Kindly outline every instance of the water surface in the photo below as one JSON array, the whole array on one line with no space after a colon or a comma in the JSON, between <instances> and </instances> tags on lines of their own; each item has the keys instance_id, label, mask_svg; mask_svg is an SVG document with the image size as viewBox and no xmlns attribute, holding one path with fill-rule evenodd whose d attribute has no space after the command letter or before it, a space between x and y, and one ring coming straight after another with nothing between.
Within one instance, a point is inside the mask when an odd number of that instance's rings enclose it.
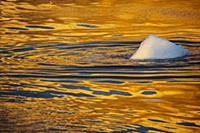
<instances>
[{"instance_id":1,"label":"water surface","mask_svg":"<svg viewBox=\"0 0 200 133\"><path fill-rule=\"evenodd\" d=\"M50 2L46 0L34 1L27 1L3 0L0 5L1 9L1 20L0 67L0 132L117 132L138 132L142 133L151 132L163 132L167 133L176 132L200 132L200 105L199 100L200 59L200 3L198 0L184 1L175 0L173 1L143 0L139 2L128 0L121 1L113 0L79 0L71 1L53 0ZM140 42L149 34L155 34L181 45L190 51L190 55L186 57L171 60L143 61L135 61L129 59L139 46Z\"/></svg>"}]
</instances>

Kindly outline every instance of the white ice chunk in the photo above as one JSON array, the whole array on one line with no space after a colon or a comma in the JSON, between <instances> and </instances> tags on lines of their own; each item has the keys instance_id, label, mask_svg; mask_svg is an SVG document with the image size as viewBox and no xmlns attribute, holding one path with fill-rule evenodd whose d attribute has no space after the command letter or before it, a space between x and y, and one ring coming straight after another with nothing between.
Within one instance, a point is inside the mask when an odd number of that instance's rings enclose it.
<instances>
[{"instance_id":1,"label":"white ice chunk","mask_svg":"<svg viewBox=\"0 0 200 133\"><path fill-rule=\"evenodd\" d=\"M181 57L187 55L189 53L187 49L182 48L181 46L171 42L165 39L162 39L154 35L149 35L140 45L140 46L136 52L132 55L131 59L139 60L148 59L165 59Z\"/></svg>"}]
</instances>

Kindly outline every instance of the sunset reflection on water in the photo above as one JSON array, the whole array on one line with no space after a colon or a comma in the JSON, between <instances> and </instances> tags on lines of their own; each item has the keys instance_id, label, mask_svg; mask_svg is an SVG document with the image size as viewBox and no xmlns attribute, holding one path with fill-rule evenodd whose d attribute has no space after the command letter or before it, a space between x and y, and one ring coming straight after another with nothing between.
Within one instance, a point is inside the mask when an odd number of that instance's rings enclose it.
<instances>
[{"instance_id":1,"label":"sunset reflection on water","mask_svg":"<svg viewBox=\"0 0 200 133\"><path fill-rule=\"evenodd\" d=\"M184 133L200 131L199 77L200 41L200 4L199 0L183 1L176 0L172 1L148 0L137 1L127 0L122 1L112 0L68 0L67 2L63 0L43 0L27 1L3 0L0 5L1 9L1 16L0 21L1 25L0 62L0 131L3 132L139 132L143 133L150 132L177 132ZM149 34L154 34L161 37L181 45L190 51L190 55L184 58L171 60L147 61L135 61L129 59L138 47L141 41Z\"/></svg>"}]
</instances>

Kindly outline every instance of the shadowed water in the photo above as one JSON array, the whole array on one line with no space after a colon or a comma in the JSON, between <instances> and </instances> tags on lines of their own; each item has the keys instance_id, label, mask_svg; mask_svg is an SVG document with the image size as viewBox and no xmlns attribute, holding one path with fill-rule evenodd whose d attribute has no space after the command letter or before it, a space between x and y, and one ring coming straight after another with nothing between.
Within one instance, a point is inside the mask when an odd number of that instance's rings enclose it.
<instances>
[{"instance_id":1,"label":"shadowed water","mask_svg":"<svg viewBox=\"0 0 200 133\"><path fill-rule=\"evenodd\" d=\"M54 0L50 2L46 0L34 1L7 1L3 0L0 5L1 7L1 20L0 66L0 132L7 132L107 132L119 133L124 132L138 132L142 133L153 132L162 132L166 133L179 132L187 133L200 131L200 106L199 101L200 94L199 90L200 68L200 32L199 28L200 24L200 3L198 0L186 1L179 1L177 0L169 2L152 0L149 1L145 0L139 2L128 0L123 1L109 0L80 0L70 1ZM129 59L139 46L141 41L149 34L155 34L159 36L181 45L190 51L190 55L185 57L167 60L134 61Z\"/></svg>"}]
</instances>

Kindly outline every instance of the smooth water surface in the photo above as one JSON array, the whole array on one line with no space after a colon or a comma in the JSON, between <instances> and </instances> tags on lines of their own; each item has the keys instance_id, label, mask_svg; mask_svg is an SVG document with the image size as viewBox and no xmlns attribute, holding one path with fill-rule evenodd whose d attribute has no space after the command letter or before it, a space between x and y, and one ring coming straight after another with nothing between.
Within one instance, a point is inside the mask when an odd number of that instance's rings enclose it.
<instances>
[{"instance_id":1,"label":"smooth water surface","mask_svg":"<svg viewBox=\"0 0 200 133\"><path fill-rule=\"evenodd\" d=\"M130 0L70 0L66 1L62 0L36 0L32 1L16 0L1 0L0 55L0 132L92 132L113 132L117 133L126 132L138 132L142 133L153 132L161 132L168 133L175 132L186 133L193 132L195 133L200 131L200 24L200 4L199 0L182 1L178 0L171 1L151 0L134 1ZM169 60L134 61L129 59L139 46L140 42L149 34L154 34L161 37L181 45L190 51L190 55L186 57Z\"/></svg>"}]
</instances>

